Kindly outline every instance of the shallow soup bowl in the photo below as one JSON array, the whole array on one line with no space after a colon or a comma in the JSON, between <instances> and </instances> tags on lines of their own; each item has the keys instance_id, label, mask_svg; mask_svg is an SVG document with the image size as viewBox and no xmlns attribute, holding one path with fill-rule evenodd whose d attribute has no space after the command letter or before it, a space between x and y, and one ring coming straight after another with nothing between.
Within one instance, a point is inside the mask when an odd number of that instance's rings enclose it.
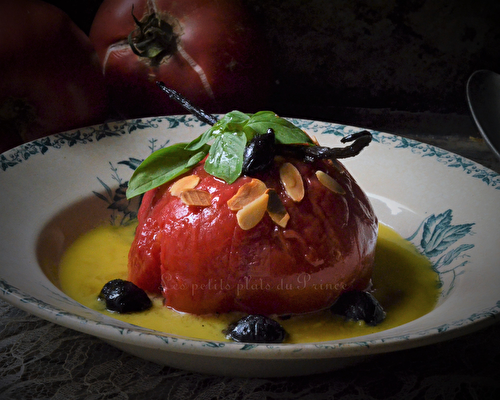
<instances>
[{"instance_id":1,"label":"shallow soup bowl","mask_svg":"<svg viewBox=\"0 0 500 400\"><path fill-rule=\"evenodd\" d=\"M251 377L292 376L330 371L357 363L369 356L427 345L473 332L497 321L500 309L500 249L498 237L499 226L500 178L498 174L465 158L432 146L381 132L372 131L373 141L360 155L343 162L368 195L380 220L413 243L420 252L429 258L442 283L441 295L435 308L427 314L409 323L374 334L329 342L294 344L252 344L200 340L152 330L125 323L83 306L58 289L57 268L63 252L78 236L103 223L119 225L134 219L138 208L138 200L128 201L125 196L126 185L135 168L153 151L166 145L191 140L208 128L192 116L182 115L115 122L54 135L25 144L0 155L0 225L0 297L14 306L54 323L98 337L116 347L142 358L165 365L204 373ZM341 146L340 138L361 128L309 120L289 119L319 140L323 146Z\"/></svg>"}]
</instances>

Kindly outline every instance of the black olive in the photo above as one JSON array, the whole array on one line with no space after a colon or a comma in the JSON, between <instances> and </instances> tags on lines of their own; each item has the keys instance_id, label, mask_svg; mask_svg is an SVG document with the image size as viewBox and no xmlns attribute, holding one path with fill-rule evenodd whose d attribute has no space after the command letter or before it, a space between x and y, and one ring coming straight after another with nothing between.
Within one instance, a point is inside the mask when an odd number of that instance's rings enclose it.
<instances>
[{"instance_id":1,"label":"black olive","mask_svg":"<svg viewBox=\"0 0 500 400\"><path fill-rule=\"evenodd\" d=\"M261 343L282 343L286 337L286 332L282 326L276 321L268 317L261 315L249 315L228 326L228 329L224 331L227 339L231 339L238 342Z\"/></svg>"},{"instance_id":2,"label":"black olive","mask_svg":"<svg viewBox=\"0 0 500 400\"><path fill-rule=\"evenodd\" d=\"M109 311L113 311L121 313L126 313L142 311L149 309L152 305L152 303L145 291L134 284L134 283L120 279L115 279L105 284L98 297L98 300L105 301L106 307Z\"/></svg>"},{"instance_id":3,"label":"black olive","mask_svg":"<svg viewBox=\"0 0 500 400\"><path fill-rule=\"evenodd\" d=\"M267 134L257 134L251 139L245 148L243 159L242 172L244 175L251 176L259 172L262 172L268 169L273 163L276 152L276 148L275 135L273 129L268 129Z\"/></svg>"},{"instance_id":4,"label":"black olive","mask_svg":"<svg viewBox=\"0 0 500 400\"><path fill-rule=\"evenodd\" d=\"M345 317L347 319L356 321L363 320L368 324L374 326L378 324L384 320L386 314L379 302L375 298L374 296L367 292L359 291L350 291L342 294L331 308L331 312Z\"/></svg>"}]
</instances>

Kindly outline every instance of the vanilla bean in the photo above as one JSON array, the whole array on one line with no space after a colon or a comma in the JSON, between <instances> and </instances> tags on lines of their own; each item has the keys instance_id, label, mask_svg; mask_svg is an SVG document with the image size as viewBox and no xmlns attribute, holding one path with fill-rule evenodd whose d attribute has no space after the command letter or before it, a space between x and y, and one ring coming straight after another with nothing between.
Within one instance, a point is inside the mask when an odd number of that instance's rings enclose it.
<instances>
[{"instance_id":1,"label":"vanilla bean","mask_svg":"<svg viewBox=\"0 0 500 400\"><path fill-rule=\"evenodd\" d=\"M352 157L357 155L372 141L372 136L369 131L365 130L346 136L340 140L343 143L353 141L352 145L341 148L333 148L318 146L298 144L277 145L277 153L283 156L290 156L304 161L310 163L320 159L339 159Z\"/></svg>"},{"instance_id":2,"label":"vanilla bean","mask_svg":"<svg viewBox=\"0 0 500 400\"><path fill-rule=\"evenodd\" d=\"M361 130L363 131L356 132L345 136L341 138L341 142L344 143L354 141L363 137L366 138L361 142L364 142L368 137L370 142L372 136L369 131L365 130Z\"/></svg>"},{"instance_id":3,"label":"vanilla bean","mask_svg":"<svg viewBox=\"0 0 500 400\"><path fill-rule=\"evenodd\" d=\"M161 81L156 81L157 85L173 100L177 102L188 111L194 115L200 120L208 124L213 126L217 121L216 117L207 113L203 110L195 106L188 100L183 96L175 90L168 87Z\"/></svg>"}]
</instances>

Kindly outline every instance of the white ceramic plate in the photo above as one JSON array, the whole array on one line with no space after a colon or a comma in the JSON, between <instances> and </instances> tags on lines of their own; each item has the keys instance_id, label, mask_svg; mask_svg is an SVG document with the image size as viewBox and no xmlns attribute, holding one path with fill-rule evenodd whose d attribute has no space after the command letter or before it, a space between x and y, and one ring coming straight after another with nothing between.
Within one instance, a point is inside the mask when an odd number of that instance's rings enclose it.
<instances>
[{"instance_id":1,"label":"white ceramic plate","mask_svg":"<svg viewBox=\"0 0 500 400\"><path fill-rule=\"evenodd\" d=\"M125 199L124 188L135 167L154 150L170 142L188 141L208 128L189 115L125 121L90 127L52 136L23 145L0 155L0 296L15 306L57 324L96 336L117 347L140 357L170 366L201 372L242 376L287 376L323 372L351 365L370 355L422 346L472 332L498 320L500 308L500 244L498 236L500 224L500 175L467 159L432 146L373 131L373 143L358 156L343 162L369 195L380 220L411 240L433 263L443 283L443 292L436 308L427 315L399 327L366 336L323 343L266 345L212 342L174 336L126 324L86 308L65 295L51 282L62 252L76 237L104 220L117 225L133 217L138 205ZM360 128L304 120L291 120L317 138L322 145L341 146L340 137Z\"/></svg>"}]
</instances>

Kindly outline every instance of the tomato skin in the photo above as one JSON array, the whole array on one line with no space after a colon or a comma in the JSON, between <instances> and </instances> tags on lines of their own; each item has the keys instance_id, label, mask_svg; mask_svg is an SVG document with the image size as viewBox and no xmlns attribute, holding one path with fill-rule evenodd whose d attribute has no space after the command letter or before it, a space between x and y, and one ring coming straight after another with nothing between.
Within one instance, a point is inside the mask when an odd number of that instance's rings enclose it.
<instances>
[{"instance_id":1,"label":"tomato skin","mask_svg":"<svg viewBox=\"0 0 500 400\"><path fill-rule=\"evenodd\" d=\"M341 293L350 290L366 290L371 279L377 233L377 220L366 196L346 170L338 170L323 161L312 165L294 162L303 177L307 196L297 204L287 196L281 185L277 167L260 177L268 187L276 190L291 217L285 229L277 226L267 214L253 229L243 230L238 225L235 212L228 209L227 202L250 177L241 177L230 186L206 173L201 165L192 171L201 178L196 188L212 192L212 204L208 207L189 207L169 193L170 183L146 193L139 214L139 226L129 254L129 279L145 290L161 288L165 305L182 312L205 314L240 311L252 314L298 314L320 310L331 306ZM317 180L315 173L317 169L324 170L345 188L346 194L332 193ZM149 287L140 286L148 280Z\"/></svg>"},{"instance_id":2,"label":"tomato skin","mask_svg":"<svg viewBox=\"0 0 500 400\"><path fill-rule=\"evenodd\" d=\"M272 74L267 46L253 22L239 1L231 0L210 1L206 0L105 0L97 12L90 31L90 37L97 51L109 89L113 108L124 118L178 114L186 111L160 91L155 82L160 81L179 92L194 104L208 112L218 112L222 113L236 109L246 112L255 112L265 107L272 85ZM148 59L134 54L127 41L129 34L137 29L132 13L132 5L135 18L141 21L155 10L160 17L171 22L175 31L179 33L178 48L170 57L164 57L158 66L152 66Z\"/></svg>"},{"instance_id":3,"label":"tomato skin","mask_svg":"<svg viewBox=\"0 0 500 400\"><path fill-rule=\"evenodd\" d=\"M1 1L0 28L0 76L0 152L22 143L51 134L103 122L108 114L108 97L96 54L89 39L66 14L56 7L38 0L17 0L15 1Z\"/></svg>"}]
</instances>

